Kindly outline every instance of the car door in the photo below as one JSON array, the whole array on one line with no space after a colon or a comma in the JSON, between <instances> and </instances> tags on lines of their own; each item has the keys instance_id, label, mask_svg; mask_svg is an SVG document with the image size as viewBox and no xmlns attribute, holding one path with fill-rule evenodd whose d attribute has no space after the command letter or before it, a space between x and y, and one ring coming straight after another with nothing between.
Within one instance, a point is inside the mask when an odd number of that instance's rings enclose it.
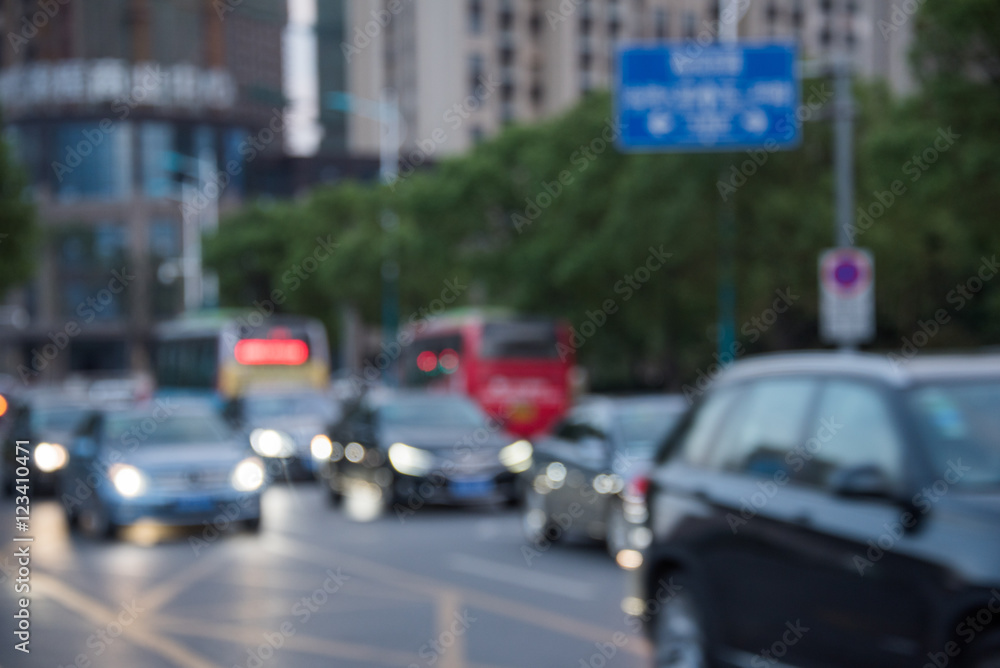
<instances>
[{"instance_id":1,"label":"car door","mask_svg":"<svg viewBox=\"0 0 1000 668\"><path fill-rule=\"evenodd\" d=\"M721 620L719 640L727 659L744 663L762 648L782 639L789 621L789 609L795 609L799 594L789 575L787 526L797 520L793 494L788 490L787 456L801 443L820 385L818 378L798 376L764 378L749 383L723 419L703 462L709 474L694 477L690 484L696 485L696 494L711 510L715 523L703 530L696 548ZM784 661L795 666L798 649L789 644Z\"/></svg>"},{"instance_id":2,"label":"car door","mask_svg":"<svg viewBox=\"0 0 1000 668\"><path fill-rule=\"evenodd\" d=\"M787 574L794 579L798 607L787 612L815 631L803 638L801 646L804 663L813 665L906 666L918 663L928 620L929 589L940 577L910 552L917 537L902 521L908 507L898 499L911 497L907 492L904 435L888 391L875 384L851 379L832 379L824 385L799 458L793 459L790 488L796 492L796 523L788 526L786 563L796 566ZM866 480L882 481L868 490L847 490L846 476L862 471Z\"/></svg>"}]
</instances>

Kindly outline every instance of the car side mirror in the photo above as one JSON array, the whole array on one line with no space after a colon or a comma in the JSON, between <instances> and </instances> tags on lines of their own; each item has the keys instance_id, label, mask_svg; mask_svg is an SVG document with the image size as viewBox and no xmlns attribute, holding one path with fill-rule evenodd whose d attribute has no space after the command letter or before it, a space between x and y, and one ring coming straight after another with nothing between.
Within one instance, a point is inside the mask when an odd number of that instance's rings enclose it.
<instances>
[{"instance_id":1,"label":"car side mirror","mask_svg":"<svg viewBox=\"0 0 1000 668\"><path fill-rule=\"evenodd\" d=\"M872 465L861 465L843 468L835 471L830 476L829 486L832 492L839 497L855 499L878 499L897 500L897 496L889 479L879 467Z\"/></svg>"}]
</instances>

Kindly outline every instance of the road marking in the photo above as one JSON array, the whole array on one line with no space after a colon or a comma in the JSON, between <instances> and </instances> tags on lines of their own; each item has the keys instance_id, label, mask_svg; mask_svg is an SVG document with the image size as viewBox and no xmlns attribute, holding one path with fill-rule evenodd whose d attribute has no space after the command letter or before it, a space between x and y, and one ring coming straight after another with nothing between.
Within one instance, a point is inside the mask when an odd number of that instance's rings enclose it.
<instances>
[{"instance_id":1,"label":"road marking","mask_svg":"<svg viewBox=\"0 0 1000 668\"><path fill-rule=\"evenodd\" d=\"M364 645L338 640L315 638L296 633L284 636L281 648L331 658L337 658L381 664L406 666L420 661L419 657L414 653ZM210 622L200 620L178 619L171 617L160 617L159 623L172 631L183 635L199 637L246 645L251 649L261 645L268 645L267 636L283 635L273 628Z\"/></svg>"},{"instance_id":2,"label":"road marking","mask_svg":"<svg viewBox=\"0 0 1000 668\"><path fill-rule=\"evenodd\" d=\"M222 553L219 549L203 556L200 561L192 566L182 568L180 571L147 591L141 599L141 605L153 613L162 608L189 586L221 566L221 562L216 556Z\"/></svg>"},{"instance_id":3,"label":"road marking","mask_svg":"<svg viewBox=\"0 0 1000 668\"><path fill-rule=\"evenodd\" d=\"M563 634L592 642L607 642L618 629L609 629L548 610L468 588L456 587L450 583L376 563L369 560L322 548L279 534L271 534L262 549L284 556L329 567L336 565L345 569L349 574L369 578L435 597L447 590L456 591L467 604ZM630 640L622 649L627 652L647 659L650 655L649 644L644 638L627 634Z\"/></svg>"},{"instance_id":4,"label":"road marking","mask_svg":"<svg viewBox=\"0 0 1000 668\"><path fill-rule=\"evenodd\" d=\"M460 596L454 591L445 591L438 597L436 609L436 619L437 639L444 650L441 656L440 668L462 668L465 664L465 633L469 630L463 626L460 632L453 632L452 629L456 621L462 619L461 600ZM450 647L445 646L444 639L447 635L454 639Z\"/></svg>"},{"instance_id":5,"label":"road marking","mask_svg":"<svg viewBox=\"0 0 1000 668\"><path fill-rule=\"evenodd\" d=\"M531 571L526 569L465 554L458 553L449 556L448 563L451 570L538 591L583 601L592 601L597 598L592 584L573 579Z\"/></svg>"},{"instance_id":6,"label":"road marking","mask_svg":"<svg viewBox=\"0 0 1000 668\"><path fill-rule=\"evenodd\" d=\"M54 577L36 571L32 574L37 593L47 597L96 624L99 628L116 620L116 614L99 601L84 594ZM220 668L219 666L188 650L181 645L156 633L143 628L144 623L149 621L143 610L141 616L122 633L121 637L155 652L181 668Z\"/></svg>"}]
</instances>

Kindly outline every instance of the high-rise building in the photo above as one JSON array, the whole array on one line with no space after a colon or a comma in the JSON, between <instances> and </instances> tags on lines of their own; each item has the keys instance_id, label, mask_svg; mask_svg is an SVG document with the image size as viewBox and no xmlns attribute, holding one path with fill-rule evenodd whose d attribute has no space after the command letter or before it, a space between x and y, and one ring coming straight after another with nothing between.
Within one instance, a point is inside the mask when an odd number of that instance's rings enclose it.
<instances>
[{"instance_id":1,"label":"high-rise building","mask_svg":"<svg viewBox=\"0 0 1000 668\"><path fill-rule=\"evenodd\" d=\"M157 321L212 301L212 281L197 270L199 232L217 220L217 213L239 206L262 160L283 153L282 32L286 19L285 0L91 0L67 3L32 0L0 1L0 33L5 36L0 54L0 99L8 138L27 171L44 233L36 279L8 297L8 305L20 309L19 327L0 324L0 338L7 342L7 370L30 380L76 372L115 371L146 368L151 330Z\"/></svg>"},{"instance_id":2,"label":"high-rise building","mask_svg":"<svg viewBox=\"0 0 1000 668\"><path fill-rule=\"evenodd\" d=\"M592 89L609 87L613 78L615 44L627 40L685 39L712 40L718 37L719 0L453 0L445 2L417 2L413 0L356 0L346 5L341 46L350 91L361 98L378 99L383 88L395 90L403 121L402 160L405 165L464 150L509 122L532 122L566 110ZM850 54L861 77L885 77L895 89L904 91L913 87L906 60L912 27L908 22L886 31L892 8L886 0L736 0L739 38L786 38L798 41L804 58L823 58L843 51ZM380 131L378 123L354 114L347 116L347 147L354 153L373 154L379 151Z\"/></svg>"}]
</instances>

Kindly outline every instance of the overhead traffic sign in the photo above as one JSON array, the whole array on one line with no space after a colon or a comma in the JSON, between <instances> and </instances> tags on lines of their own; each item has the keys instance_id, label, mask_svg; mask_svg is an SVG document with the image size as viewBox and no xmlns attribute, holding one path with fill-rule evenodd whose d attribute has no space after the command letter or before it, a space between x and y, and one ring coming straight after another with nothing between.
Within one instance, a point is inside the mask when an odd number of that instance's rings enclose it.
<instances>
[{"instance_id":1,"label":"overhead traffic sign","mask_svg":"<svg viewBox=\"0 0 1000 668\"><path fill-rule=\"evenodd\" d=\"M696 42L672 42L653 45L630 45L619 48L615 92L616 115L621 126L619 149L630 151L700 151L766 148L771 151L798 146L800 139L800 123L795 116L800 94L795 70L796 48L792 43L719 43L702 46Z\"/></svg>"},{"instance_id":2,"label":"overhead traffic sign","mask_svg":"<svg viewBox=\"0 0 1000 668\"><path fill-rule=\"evenodd\" d=\"M874 270L873 256L869 250L850 247L842 247L824 251L820 256L818 265L820 289L820 334L823 341L841 345L851 345L870 341L875 337Z\"/></svg>"}]
</instances>

